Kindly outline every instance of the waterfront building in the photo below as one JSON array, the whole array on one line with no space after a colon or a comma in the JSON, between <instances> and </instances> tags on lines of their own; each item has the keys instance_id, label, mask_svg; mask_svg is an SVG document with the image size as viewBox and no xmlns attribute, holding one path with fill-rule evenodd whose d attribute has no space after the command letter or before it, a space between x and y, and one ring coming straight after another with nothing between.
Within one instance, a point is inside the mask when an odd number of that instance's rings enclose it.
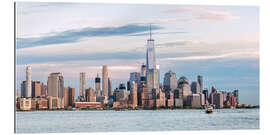
<instances>
[{"instance_id":1,"label":"waterfront building","mask_svg":"<svg viewBox=\"0 0 270 135\"><path fill-rule=\"evenodd\" d=\"M217 92L213 94L213 103L216 107L217 108L223 108L223 96L222 92Z\"/></svg>"},{"instance_id":2,"label":"waterfront building","mask_svg":"<svg viewBox=\"0 0 270 135\"><path fill-rule=\"evenodd\" d=\"M54 73L51 73L48 78L48 96L56 97L60 98L64 98L64 79L62 73L58 72Z\"/></svg>"},{"instance_id":3,"label":"waterfront building","mask_svg":"<svg viewBox=\"0 0 270 135\"><path fill-rule=\"evenodd\" d=\"M46 97L47 95L47 93L46 89L47 89L45 84L43 83L41 83L41 97Z\"/></svg>"},{"instance_id":4,"label":"waterfront building","mask_svg":"<svg viewBox=\"0 0 270 135\"><path fill-rule=\"evenodd\" d=\"M172 90L172 91L177 88L177 78L175 73L170 70L171 71L169 71L166 73L165 74L163 84L163 86L166 92L168 90Z\"/></svg>"},{"instance_id":5,"label":"waterfront building","mask_svg":"<svg viewBox=\"0 0 270 135\"><path fill-rule=\"evenodd\" d=\"M23 81L21 84L21 98L25 98L26 96L26 81Z\"/></svg>"},{"instance_id":6,"label":"waterfront building","mask_svg":"<svg viewBox=\"0 0 270 135\"><path fill-rule=\"evenodd\" d=\"M64 108L64 98L55 97L51 96L46 97L48 98L48 108L51 110Z\"/></svg>"},{"instance_id":7,"label":"waterfront building","mask_svg":"<svg viewBox=\"0 0 270 135\"><path fill-rule=\"evenodd\" d=\"M200 86L200 93L203 89L203 76L199 75L197 76L197 80Z\"/></svg>"},{"instance_id":8,"label":"waterfront building","mask_svg":"<svg viewBox=\"0 0 270 135\"><path fill-rule=\"evenodd\" d=\"M113 97L113 93L112 84L112 79L110 78L108 78L108 92L109 98L112 97Z\"/></svg>"},{"instance_id":9,"label":"waterfront building","mask_svg":"<svg viewBox=\"0 0 270 135\"><path fill-rule=\"evenodd\" d=\"M200 95L198 94L191 94L187 96L187 106L188 106L192 108L200 108L201 106L201 102Z\"/></svg>"},{"instance_id":10,"label":"waterfront building","mask_svg":"<svg viewBox=\"0 0 270 135\"><path fill-rule=\"evenodd\" d=\"M18 102L19 102L19 109L22 110L31 110L31 98L20 98Z\"/></svg>"},{"instance_id":11,"label":"waterfront building","mask_svg":"<svg viewBox=\"0 0 270 135\"><path fill-rule=\"evenodd\" d=\"M191 83L191 90L193 94L197 94L201 93L200 83L199 85L199 83L194 81L194 82Z\"/></svg>"},{"instance_id":12,"label":"waterfront building","mask_svg":"<svg viewBox=\"0 0 270 135\"><path fill-rule=\"evenodd\" d=\"M131 82L129 81L127 81L127 90L130 91L131 89Z\"/></svg>"},{"instance_id":13,"label":"waterfront building","mask_svg":"<svg viewBox=\"0 0 270 135\"><path fill-rule=\"evenodd\" d=\"M203 91L203 93L205 97L204 96L205 100L205 105L208 99L208 89L206 87Z\"/></svg>"},{"instance_id":14,"label":"waterfront building","mask_svg":"<svg viewBox=\"0 0 270 135\"><path fill-rule=\"evenodd\" d=\"M36 101L36 109L40 110L47 109L48 109L48 100L45 98L37 98Z\"/></svg>"},{"instance_id":15,"label":"waterfront building","mask_svg":"<svg viewBox=\"0 0 270 135\"><path fill-rule=\"evenodd\" d=\"M75 108L85 109L86 108L93 109L102 108L103 106L102 102L75 102L74 104Z\"/></svg>"},{"instance_id":16,"label":"waterfront building","mask_svg":"<svg viewBox=\"0 0 270 135\"><path fill-rule=\"evenodd\" d=\"M96 92L96 96L101 96L101 85L100 84L101 80L98 74L97 73L97 77L95 79L95 86Z\"/></svg>"},{"instance_id":17,"label":"waterfront building","mask_svg":"<svg viewBox=\"0 0 270 135\"><path fill-rule=\"evenodd\" d=\"M183 107L183 89L177 88L174 90L174 106L177 107Z\"/></svg>"},{"instance_id":18,"label":"waterfront building","mask_svg":"<svg viewBox=\"0 0 270 135\"><path fill-rule=\"evenodd\" d=\"M182 93L183 97L183 105L186 106L187 104L187 96L192 94L192 92L189 84L189 80L184 76L182 76L178 81L178 87Z\"/></svg>"},{"instance_id":19,"label":"waterfront building","mask_svg":"<svg viewBox=\"0 0 270 135\"><path fill-rule=\"evenodd\" d=\"M200 105L203 106L206 104L205 101L205 95L203 93L199 93L200 97Z\"/></svg>"},{"instance_id":20,"label":"waterfront building","mask_svg":"<svg viewBox=\"0 0 270 135\"><path fill-rule=\"evenodd\" d=\"M81 72L80 75L80 95L81 97L85 97L86 81L85 73L86 74L85 72Z\"/></svg>"},{"instance_id":21,"label":"waterfront building","mask_svg":"<svg viewBox=\"0 0 270 135\"><path fill-rule=\"evenodd\" d=\"M211 88L211 92L209 96L209 100L210 104L214 104L214 94L217 93L216 87L215 89L213 85Z\"/></svg>"},{"instance_id":22,"label":"waterfront building","mask_svg":"<svg viewBox=\"0 0 270 135\"><path fill-rule=\"evenodd\" d=\"M137 83L133 81L131 84L131 94L130 92L131 98L131 103L132 105L131 104L132 108L133 108L137 107L138 103L137 92L138 90Z\"/></svg>"},{"instance_id":23,"label":"waterfront building","mask_svg":"<svg viewBox=\"0 0 270 135\"><path fill-rule=\"evenodd\" d=\"M65 95L64 102L64 103L66 107L71 106L71 108L74 104L75 100L75 88L69 87L65 87L65 92L64 97Z\"/></svg>"},{"instance_id":24,"label":"waterfront building","mask_svg":"<svg viewBox=\"0 0 270 135\"><path fill-rule=\"evenodd\" d=\"M41 97L41 82L39 81L32 81L31 83L32 85L32 89L31 87L32 91L32 93L31 91L32 95L31 97L33 98L36 97Z\"/></svg>"},{"instance_id":25,"label":"waterfront building","mask_svg":"<svg viewBox=\"0 0 270 135\"><path fill-rule=\"evenodd\" d=\"M86 102L96 102L96 97L95 92L93 88L89 88L87 89L86 90L86 95L85 93Z\"/></svg>"},{"instance_id":26,"label":"waterfront building","mask_svg":"<svg viewBox=\"0 0 270 135\"><path fill-rule=\"evenodd\" d=\"M236 98L236 103L239 104L239 90L234 90L233 93Z\"/></svg>"},{"instance_id":27,"label":"waterfront building","mask_svg":"<svg viewBox=\"0 0 270 135\"><path fill-rule=\"evenodd\" d=\"M107 97L108 99L108 70L107 65L103 65L102 70L102 95Z\"/></svg>"},{"instance_id":28,"label":"waterfront building","mask_svg":"<svg viewBox=\"0 0 270 135\"><path fill-rule=\"evenodd\" d=\"M31 97L32 96L32 92L31 94L32 90L31 77L31 70L32 72L31 66L27 66L26 69L26 84L25 93L25 97Z\"/></svg>"}]
</instances>

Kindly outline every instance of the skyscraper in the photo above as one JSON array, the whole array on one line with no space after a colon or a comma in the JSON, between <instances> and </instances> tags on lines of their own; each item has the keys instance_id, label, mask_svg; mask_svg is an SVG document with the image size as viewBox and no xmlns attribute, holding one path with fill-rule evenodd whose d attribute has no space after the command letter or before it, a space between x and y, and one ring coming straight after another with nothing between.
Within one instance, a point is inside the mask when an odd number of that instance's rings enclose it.
<instances>
[{"instance_id":1,"label":"skyscraper","mask_svg":"<svg viewBox=\"0 0 270 135\"><path fill-rule=\"evenodd\" d=\"M147 45L146 60L146 65L147 71L148 73L149 69L156 69L156 56L155 52L154 39L152 39L151 26L150 24L150 39L147 40Z\"/></svg>"},{"instance_id":2,"label":"skyscraper","mask_svg":"<svg viewBox=\"0 0 270 135\"><path fill-rule=\"evenodd\" d=\"M85 80L85 72L81 72L80 75L80 95L81 97L85 97L86 81Z\"/></svg>"},{"instance_id":3,"label":"skyscraper","mask_svg":"<svg viewBox=\"0 0 270 135\"><path fill-rule=\"evenodd\" d=\"M199 83L194 81L194 82L191 83L191 90L193 94L197 94L201 93L200 83L199 85Z\"/></svg>"},{"instance_id":4,"label":"skyscraper","mask_svg":"<svg viewBox=\"0 0 270 135\"><path fill-rule=\"evenodd\" d=\"M101 96L101 88L100 84L101 80L98 74L97 73L97 77L95 79L95 86L96 92L96 96Z\"/></svg>"},{"instance_id":5,"label":"skyscraper","mask_svg":"<svg viewBox=\"0 0 270 135\"><path fill-rule=\"evenodd\" d=\"M140 75L142 76L146 76L146 65L144 64L142 64L141 69L141 71Z\"/></svg>"},{"instance_id":6,"label":"skyscraper","mask_svg":"<svg viewBox=\"0 0 270 135\"><path fill-rule=\"evenodd\" d=\"M200 91L204 90L203 89L203 76L199 75L198 75L197 79L200 86Z\"/></svg>"},{"instance_id":7,"label":"skyscraper","mask_svg":"<svg viewBox=\"0 0 270 135\"><path fill-rule=\"evenodd\" d=\"M32 89L31 78L31 68L32 67L28 66L26 68L26 91L24 92L26 92L25 96L27 97L31 97L32 96L32 92L31 94L32 90L31 87Z\"/></svg>"},{"instance_id":8,"label":"skyscraper","mask_svg":"<svg viewBox=\"0 0 270 135\"><path fill-rule=\"evenodd\" d=\"M48 85L47 83L48 91L48 96L56 97L60 98L64 98L64 79L62 75L62 73L58 72L56 73L51 73L48 78Z\"/></svg>"},{"instance_id":9,"label":"skyscraper","mask_svg":"<svg viewBox=\"0 0 270 135\"><path fill-rule=\"evenodd\" d=\"M113 96L112 83L112 82L111 78L108 78L108 94L109 96Z\"/></svg>"},{"instance_id":10,"label":"skyscraper","mask_svg":"<svg viewBox=\"0 0 270 135\"><path fill-rule=\"evenodd\" d=\"M138 72L132 72L130 73L130 77L129 80L131 84L133 81L138 84L140 81L140 73Z\"/></svg>"},{"instance_id":11,"label":"skyscraper","mask_svg":"<svg viewBox=\"0 0 270 135\"><path fill-rule=\"evenodd\" d=\"M165 90L173 90L177 88L177 78L175 73L171 71L167 71L169 72L165 73L164 79L163 83Z\"/></svg>"},{"instance_id":12,"label":"skyscraper","mask_svg":"<svg viewBox=\"0 0 270 135\"><path fill-rule=\"evenodd\" d=\"M21 84L21 97L25 98L26 96L26 81L23 81Z\"/></svg>"},{"instance_id":13,"label":"skyscraper","mask_svg":"<svg viewBox=\"0 0 270 135\"><path fill-rule=\"evenodd\" d=\"M105 95L108 99L108 72L107 65L103 65L102 70L102 93L104 97Z\"/></svg>"},{"instance_id":14,"label":"skyscraper","mask_svg":"<svg viewBox=\"0 0 270 135\"><path fill-rule=\"evenodd\" d=\"M41 95L41 85L40 81L32 81L32 98L36 97L40 97Z\"/></svg>"}]
</instances>

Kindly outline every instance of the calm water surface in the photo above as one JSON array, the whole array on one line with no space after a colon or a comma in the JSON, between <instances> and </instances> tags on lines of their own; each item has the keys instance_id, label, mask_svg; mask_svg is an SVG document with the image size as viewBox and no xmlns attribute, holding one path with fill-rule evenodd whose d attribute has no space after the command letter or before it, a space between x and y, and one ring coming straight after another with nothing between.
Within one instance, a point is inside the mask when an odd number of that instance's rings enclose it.
<instances>
[{"instance_id":1,"label":"calm water surface","mask_svg":"<svg viewBox=\"0 0 270 135\"><path fill-rule=\"evenodd\" d=\"M207 114L202 110L182 110L142 110L120 111L109 110L103 111L42 111L20 112L16 112L16 133L37 133L60 132L102 132L125 131L162 131L185 130L213 130L236 129L259 129L259 109L218 109L212 114Z\"/></svg>"}]
</instances>

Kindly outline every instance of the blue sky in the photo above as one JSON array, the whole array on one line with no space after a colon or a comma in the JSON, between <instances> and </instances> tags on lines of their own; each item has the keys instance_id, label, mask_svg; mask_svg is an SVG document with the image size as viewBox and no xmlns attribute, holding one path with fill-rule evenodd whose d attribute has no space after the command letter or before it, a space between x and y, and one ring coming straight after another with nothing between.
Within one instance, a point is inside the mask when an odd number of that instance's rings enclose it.
<instances>
[{"instance_id":1,"label":"blue sky","mask_svg":"<svg viewBox=\"0 0 270 135\"><path fill-rule=\"evenodd\" d=\"M206 6L172 5L151 5L129 4L102 4L80 3L41 3L19 2L16 5L16 28L17 80L16 84L19 89L21 81L25 79L25 65L32 65L32 80L40 80L46 83L49 73L54 72L62 72L65 79L65 86L75 87L77 95L79 92L79 72L86 72L87 82L87 87L94 87L94 78L98 72L101 76L101 65L108 64L109 74L113 81L113 88L117 87L120 82L126 82L129 77L129 72L140 71L140 65L145 62L146 42L148 38L149 23L152 23L153 33L153 37L155 41L157 57L157 63L160 65L161 81L165 73L169 70L176 72L178 78L185 75L190 81L196 81L196 76L201 74L204 78L204 87L209 89L213 86L220 90L231 91L235 89L240 89L240 103L259 104L259 8L254 6Z\"/></svg>"}]
</instances>

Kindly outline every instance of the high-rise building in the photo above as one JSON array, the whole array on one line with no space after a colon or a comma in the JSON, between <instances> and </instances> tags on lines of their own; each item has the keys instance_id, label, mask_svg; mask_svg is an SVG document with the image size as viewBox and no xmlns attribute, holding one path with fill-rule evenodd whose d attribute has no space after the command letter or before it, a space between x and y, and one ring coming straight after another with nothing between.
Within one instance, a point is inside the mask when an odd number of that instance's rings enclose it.
<instances>
[{"instance_id":1,"label":"high-rise building","mask_svg":"<svg viewBox=\"0 0 270 135\"><path fill-rule=\"evenodd\" d=\"M213 104L215 104L216 108L223 108L223 96L222 92L217 92L213 94Z\"/></svg>"},{"instance_id":2,"label":"high-rise building","mask_svg":"<svg viewBox=\"0 0 270 135\"><path fill-rule=\"evenodd\" d=\"M56 97L60 98L64 98L64 79L62 73L58 72L56 73L51 73L48 78L48 85L47 83L48 91L48 96Z\"/></svg>"},{"instance_id":3,"label":"high-rise building","mask_svg":"<svg viewBox=\"0 0 270 135\"><path fill-rule=\"evenodd\" d=\"M144 64L142 64L141 69L141 71L140 75L142 76L146 76L146 65Z\"/></svg>"},{"instance_id":4,"label":"high-rise building","mask_svg":"<svg viewBox=\"0 0 270 135\"><path fill-rule=\"evenodd\" d=\"M23 81L21 84L21 97L24 98L26 97L26 81Z\"/></svg>"},{"instance_id":5,"label":"high-rise building","mask_svg":"<svg viewBox=\"0 0 270 135\"><path fill-rule=\"evenodd\" d=\"M148 70L151 69L156 69L156 56L155 52L154 39L152 39L151 26L150 24L150 39L147 40L147 45L146 60L146 67L147 71L146 72L150 71Z\"/></svg>"},{"instance_id":6,"label":"high-rise building","mask_svg":"<svg viewBox=\"0 0 270 135\"><path fill-rule=\"evenodd\" d=\"M47 95L46 89L47 89L45 84L43 83L41 83L41 97L46 97Z\"/></svg>"},{"instance_id":7,"label":"high-rise building","mask_svg":"<svg viewBox=\"0 0 270 135\"><path fill-rule=\"evenodd\" d=\"M140 84L140 73L138 72L132 72L131 71L129 80L132 84L133 81L138 84L139 82Z\"/></svg>"},{"instance_id":8,"label":"high-rise building","mask_svg":"<svg viewBox=\"0 0 270 135\"><path fill-rule=\"evenodd\" d=\"M152 89L159 89L159 81L160 83L159 78L159 69L149 69L149 71L147 73L147 88L152 91Z\"/></svg>"},{"instance_id":9,"label":"high-rise building","mask_svg":"<svg viewBox=\"0 0 270 135\"><path fill-rule=\"evenodd\" d=\"M65 87L65 91L64 98L65 96L64 102L66 107L71 106L73 106L75 101L75 88L67 87Z\"/></svg>"},{"instance_id":10,"label":"high-rise building","mask_svg":"<svg viewBox=\"0 0 270 135\"><path fill-rule=\"evenodd\" d=\"M200 91L204 90L203 89L203 76L199 75L197 77L198 82L200 86Z\"/></svg>"},{"instance_id":11,"label":"high-rise building","mask_svg":"<svg viewBox=\"0 0 270 135\"><path fill-rule=\"evenodd\" d=\"M112 83L112 79L110 78L108 78L108 93L109 97L112 97L113 95Z\"/></svg>"},{"instance_id":12,"label":"high-rise building","mask_svg":"<svg viewBox=\"0 0 270 135\"><path fill-rule=\"evenodd\" d=\"M165 74L163 84L164 89L167 90L173 90L177 88L177 78L175 73L170 70L171 71L169 71L166 73Z\"/></svg>"},{"instance_id":13,"label":"high-rise building","mask_svg":"<svg viewBox=\"0 0 270 135\"><path fill-rule=\"evenodd\" d=\"M31 87L32 89L31 78L31 73L32 69L31 71L31 66L27 66L26 69L26 92L25 97L31 97L32 95L32 94L31 91L32 93Z\"/></svg>"},{"instance_id":14,"label":"high-rise building","mask_svg":"<svg viewBox=\"0 0 270 135\"><path fill-rule=\"evenodd\" d=\"M96 92L96 96L101 96L101 84L100 86L101 80L98 74L97 73L97 77L95 79L95 86Z\"/></svg>"},{"instance_id":15,"label":"high-rise building","mask_svg":"<svg viewBox=\"0 0 270 135\"><path fill-rule=\"evenodd\" d=\"M208 99L208 89L206 89L208 88L204 89L202 93L204 94L205 100L205 105Z\"/></svg>"},{"instance_id":16,"label":"high-rise building","mask_svg":"<svg viewBox=\"0 0 270 135\"><path fill-rule=\"evenodd\" d=\"M233 93L236 98L236 103L239 104L239 90L234 90Z\"/></svg>"},{"instance_id":17,"label":"high-rise building","mask_svg":"<svg viewBox=\"0 0 270 135\"><path fill-rule=\"evenodd\" d=\"M102 72L102 93L104 97L105 95L108 99L108 70L107 65L103 65Z\"/></svg>"},{"instance_id":18,"label":"high-rise building","mask_svg":"<svg viewBox=\"0 0 270 135\"><path fill-rule=\"evenodd\" d=\"M32 83L32 97L31 95L32 98L36 97L40 97L41 95L41 85L40 81L34 81L30 82Z\"/></svg>"},{"instance_id":19,"label":"high-rise building","mask_svg":"<svg viewBox=\"0 0 270 135\"><path fill-rule=\"evenodd\" d=\"M184 76L182 76L178 81L178 87L180 90L181 93L182 91L183 99L183 105L186 106L187 104L187 96L192 94L192 92L189 84L189 80Z\"/></svg>"},{"instance_id":20,"label":"high-rise building","mask_svg":"<svg viewBox=\"0 0 270 135\"><path fill-rule=\"evenodd\" d=\"M191 83L191 90L193 94L197 94L201 93L200 83L199 85L199 83L194 81L194 82Z\"/></svg>"},{"instance_id":21,"label":"high-rise building","mask_svg":"<svg viewBox=\"0 0 270 135\"><path fill-rule=\"evenodd\" d=\"M87 89L86 90L86 95L85 93L86 102L96 102L96 97L95 92L93 88L89 88Z\"/></svg>"},{"instance_id":22,"label":"high-rise building","mask_svg":"<svg viewBox=\"0 0 270 135\"><path fill-rule=\"evenodd\" d=\"M133 108L137 107L138 101L137 94L138 86L137 88L137 83L133 81L131 84L131 91L130 96L131 94L131 100L132 106Z\"/></svg>"},{"instance_id":23,"label":"high-rise building","mask_svg":"<svg viewBox=\"0 0 270 135\"><path fill-rule=\"evenodd\" d=\"M85 75L86 73L85 72L81 72L80 75L80 95L81 97L85 97L86 81L85 78L86 80Z\"/></svg>"}]
</instances>

